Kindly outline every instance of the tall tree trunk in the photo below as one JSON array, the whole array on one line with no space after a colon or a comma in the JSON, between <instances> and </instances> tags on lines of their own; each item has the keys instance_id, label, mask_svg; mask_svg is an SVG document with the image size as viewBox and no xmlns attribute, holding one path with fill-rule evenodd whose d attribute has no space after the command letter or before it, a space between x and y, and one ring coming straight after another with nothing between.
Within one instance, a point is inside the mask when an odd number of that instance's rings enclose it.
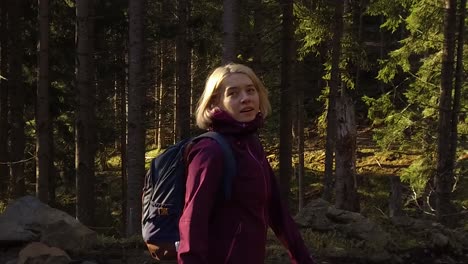
<instances>
[{"instance_id":1,"label":"tall tree trunk","mask_svg":"<svg viewBox=\"0 0 468 264\"><path fill-rule=\"evenodd\" d=\"M36 134L37 138L36 149L36 161L37 165L36 170L36 195L43 202L48 203L49 199L49 183L51 156L51 148L52 144L50 135L51 125L49 109L49 78L48 80L49 70L48 45L49 41L49 0L38 0L39 10L39 15L38 19L39 25L38 62L37 104L36 115Z\"/></svg>"},{"instance_id":2,"label":"tall tree trunk","mask_svg":"<svg viewBox=\"0 0 468 264\"><path fill-rule=\"evenodd\" d=\"M168 111L159 111L160 119L160 138L159 140L160 144L160 148L165 148L170 145L174 144L175 136L174 130L175 110L175 103L176 89L174 79L174 51L174 46L172 41L166 39L162 40L163 50L163 54L162 52L163 59L161 67L162 79L160 90L160 105L161 109L171 109Z\"/></svg>"},{"instance_id":3,"label":"tall tree trunk","mask_svg":"<svg viewBox=\"0 0 468 264\"><path fill-rule=\"evenodd\" d=\"M48 195L49 201L49 205L53 207L57 206L56 205L56 199L57 175L57 170L54 163L55 151L54 143L53 138L53 125L51 122L51 127L50 127L48 135L50 144L50 159L49 166L48 189L49 193Z\"/></svg>"},{"instance_id":4,"label":"tall tree trunk","mask_svg":"<svg viewBox=\"0 0 468 264\"><path fill-rule=\"evenodd\" d=\"M154 102L155 124L154 144L159 149L161 145L160 139L161 125L160 111L161 113L161 99L162 77L162 47L160 40L157 47L155 62L156 65L155 70L155 78L156 78L154 90L155 101Z\"/></svg>"},{"instance_id":5,"label":"tall tree trunk","mask_svg":"<svg viewBox=\"0 0 468 264\"><path fill-rule=\"evenodd\" d=\"M304 109L304 96L305 82L303 79L305 75L304 66L302 63L300 66L300 70L297 70L297 92L296 96L297 108L297 131L298 157L298 205L298 210L300 211L303 209L305 196L304 194L305 190L304 182L305 172L304 165L305 167L304 158L304 145L305 141L304 134L304 124L305 120Z\"/></svg>"},{"instance_id":6,"label":"tall tree trunk","mask_svg":"<svg viewBox=\"0 0 468 264\"><path fill-rule=\"evenodd\" d=\"M465 28L466 6L466 0L460 0L460 5L458 23L457 48L456 61L455 78L453 103L452 118L451 130L452 136L451 140L450 159L454 164L456 160L456 156L458 141L458 118L460 110L461 93L464 81L464 75L463 56Z\"/></svg>"},{"instance_id":7,"label":"tall tree trunk","mask_svg":"<svg viewBox=\"0 0 468 264\"><path fill-rule=\"evenodd\" d=\"M8 21L7 14L7 1L3 0L1 3L0 28L0 32L5 32L4 34L0 34L0 73L4 75L2 79L0 76L0 197L5 197L6 195L8 183L9 173L8 165L6 164L9 160L8 153L8 131L9 127L8 122L8 114L9 110L8 101L8 83L5 75L8 71L8 34L8 29L7 25Z\"/></svg>"},{"instance_id":8,"label":"tall tree trunk","mask_svg":"<svg viewBox=\"0 0 468 264\"><path fill-rule=\"evenodd\" d=\"M362 36L364 23L364 19L366 7L364 5L366 4L364 0L359 0L358 7L356 8L357 12L357 19L355 19L353 23L357 23L357 27L355 27L355 34L357 35L357 39L358 45L362 47L363 43L363 38ZM355 79L355 90L360 89L361 77L361 70L360 63L356 66ZM383 33L382 29L380 29L380 36L382 40ZM381 55L379 59L383 59ZM383 51L382 47L381 49L381 53Z\"/></svg>"},{"instance_id":9,"label":"tall tree trunk","mask_svg":"<svg viewBox=\"0 0 468 264\"><path fill-rule=\"evenodd\" d=\"M25 151L25 132L24 109L25 97L24 78L22 72L24 48L23 36L23 15L22 11L24 7L24 1L18 0L11 0L9 3L9 15L8 13L9 23L10 40L9 47L9 72L8 76L10 105L11 142L10 147L11 159L14 163L10 167L11 179L10 177L11 194L14 198L25 195L24 153Z\"/></svg>"},{"instance_id":10,"label":"tall tree trunk","mask_svg":"<svg viewBox=\"0 0 468 264\"><path fill-rule=\"evenodd\" d=\"M379 52L379 59L382 60L384 59L386 48L385 37L384 32L384 28L380 27L379 30L379 39L380 43ZM384 87L384 83L383 81L379 81L378 86L381 93L384 94L385 92ZM384 15L380 16L380 25L384 24ZM356 87L358 87L357 85L356 83Z\"/></svg>"},{"instance_id":11,"label":"tall tree trunk","mask_svg":"<svg viewBox=\"0 0 468 264\"><path fill-rule=\"evenodd\" d=\"M127 158L128 172L127 190L126 235L129 236L134 235L140 232L141 202L141 193L143 185L143 177L145 173L145 111L144 107L145 95L145 87L143 81L143 71L144 59L143 55L144 49L143 39L145 0L133 0L129 2L129 80L128 103L128 137L127 146L128 154Z\"/></svg>"},{"instance_id":12,"label":"tall tree trunk","mask_svg":"<svg viewBox=\"0 0 468 264\"><path fill-rule=\"evenodd\" d=\"M88 26L88 32L89 36L88 43L90 54L89 72L90 74L89 78L90 82L88 97L89 107L86 112L89 122L89 135L90 151L89 163L91 166L90 181L89 179L90 192L94 195L91 197L87 197L93 212L95 208L95 169L95 160L98 147L97 136L96 107L97 90L98 80L95 59L96 25L96 4L97 0L88 0L89 19Z\"/></svg>"},{"instance_id":13,"label":"tall tree trunk","mask_svg":"<svg viewBox=\"0 0 468 264\"><path fill-rule=\"evenodd\" d=\"M187 27L189 16L189 0L178 0L177 12L178 14L178 32L176 40L176 52L177 74L177 87L176 118L176 140L178 141L182 139L190 137L190 71L190 64L189 64L191 53L188 44L188 31Z\"/></svg>"},{"instance_id":14,"label":"tall tree trunk","mask_svg":"<svg viewBox=\"0 0 468 264\"><path fill-rule=\"evenodd\" d=\"M335 148L336 154L335 158L336 168L336 200L335 204L337 208L358 212L360 210L359 201L357 190L357 177L355 169L356 167L356 141L357 133L355 117L355 110L352 98L348 95L345 83L341 81L341 96L336 103L336 144ZM343 26L341 36L351 31L349 24L344 22L344 16L350 12L350 3L343 1L343 16L342 20ZM341 58L341 46L337 52ZM359 71L359 63L353 66ZM337 69L339 69L339 58L338 61Z\"/></svg>"},{"instance_id":15,"label":"tall tree trunk","mask_svg":"<svg viewBox=\"0 0 468 264\"><path fill-rule=\"evenodd\" d=\"M121 173L121 186L122 198L121 202L122 218L122 224L121 228L123 235L126 231L126 226L125 226L127 214L126 213L127 189L127 124L126 119L127 115L126 111L127 103L126 89L127 79L126 69L127 65L125 58L126 54L126 47L122 49L124 54L121 54L121 57L117 59L117 65L124 66L116 75L115 78L116 87L118 95L118 109L119 129L120 133L119 138L120 140L119 145L121 165L120 169Z\"/></svg>"},{"instance_id":16,"label":"tall tree trunk","mask_svg":"<svg viewBox=\"0 0 468 264\"><path fill-rule=\"evenodd\" d=\"M223 0L223 48L222 63L225 64L231 62L236 62L237 58L239 38L239 0Z\"/></svg>"},{"instance_id":17,"label":"tall tree trunk","mask_svg":"<svg viewBox=\"0 0 468 264\"><path fill-rule=\"evenodd\" d=\"M335 6L334 19L331 56L331 74L330 87L328 99L326 141L325 173L324 178L324 183L323 198L328 201L331 201L334 182L333 171L333 166L334 154L336 143L336 111L335 107L337 98L338 97L339 83L341 82L339 66L341 49L341 40L343 32L343 11L344 5L342 0L335 0Z\"/></svg>"},{"instance_id":18,"label":"tall tree trunk","mask_svg":"<svg viewBox=\"0 0 468 264\"><path fill-rule=\"evenodd\" d=\"M282 0L281 3L283 17L282 26L282 39L281 70L281 89L280 93L281 97L280 108L280 132L279 163L280 173L279 177L280 189L283 199L288 200L290 189L290 179L292 171L292 102L294 102L294 91L292 87L292 76L295 54L293 44L294 40L293 37L294 33L293 22L293 0Z\"/></svg>"},{"instance_id":19,"label":"tall tree trunk","mask_svg":"<svg viewBox=\"0 0 468 264\"><path fill-rule=\"evenodd\" d=\"M127 99L126 94L127 76L127 67L128 63L127 58L127 42L123 39L125 34L117 36L119 41L115 41L113 46L116 51L113 62L113 67L115 70L113 73L114 96L115 100L114 110L116 119L115 122L117 129L117 133L114 144L116 149L120 155L120 193L121 191L120 208L122 213L120 216L121 224L119 228L121 234L125 234L126 230L126 210L127 194L126 190L127 180L127 160L126 151L127 129L126 116Z\"/></svg>"},{"instance_id":20,"label":"tall tree trunk","mask_svg":"<svg viewBox=\"0 0 468 264\"><path fill-rule=\"evenodd\" d=\"M77 84L76 95L77 106L75 116L75 141L76 147L75 151L76 185L76 218L84 224L89 225L94 222L94 149L95 149L93 112L94 110L93 76L94 76L93 64L92 25L90 16L93 0L78 0L76 4L76 14L77 18L76 33L77 60L76 65Z\"/></svg>"},{"instance_id":21,"label":"tall tree trunk","mask_svg":"<svg viewBox=\"0 0 468 264\"><path fill-rule=\"evenodd\" d=\"M349 211L358 212L360 208L357 190L356 167L356 135L357 137L354 106L352 100L348 95L344 94L337 100L336 109L337 118L336 159L336 200L335 205L337 208Z\"/></svg>"},{"instance_id":22,"label":"tall tree trunk","mask_svg":"<svg viewBox=\"0 0 468 264\"><path fill-rule=\"evenodd\" d=\"M195 113L198 101L201 96L203 88L203 80L205 80L207 75L208 75L206 65L208 65L208 59L206 55L206 51L203 44L201 44L199 50L193 51L192 58L192 87L191 98L192 96L191 103L192 101L191 110L191 117ZM200 55L195 57L195 53Z\"/></svg>"},{"instance_id":23,"label":"tall tree trunk","mask_svg":"<svg viewBox=\"0 0 468 264\"><path fill-rule=\"evenodd\" d=\"M262 4L262 0L255 1L254 16L254 26L253 31L254 31L253 57L253 66L260 77L264 74L264 70L262 66L262 60L264 51L264 47L262 38L263 36L263 30L265 26L265 14L264 7Z\"/></svg>"},{"instance_id":24,"label":"tall tree trunk","mask_svg":"<svg viewBox=\"0 0 468 264\"><path fill-rule=\"evenodd\" d=\"M164 58L163 49L165 42L165 40L161 40L161 47L160 68L161 80L159 83L157 98L157 106L158 110L157 112L158 116L157 120L158 124L157 126L158 132L157 134L158 138L157 143L158 141L157 149L164 149L168 144L166 138L168 137L168 133L166 123L166 118L162 110L165 109L163 103L167 103L167 97L168 93L166 91L168 87L164 88L164 83L163 73L165 66L166 59Z\"/></svg>"},{"instance_id":25,"label":"tall tree trunk","mask_svg":"<svg viewBox=\"0 0 468 264\"><path fill-rule=\"evenodd\" d=\"M450 152L453 142L452 138L457 136L452 134L452 98L454 70L454 64L456 21L456 0L445 0L444 33L444 39L442 59L441 80L441 84L439 104L438 143L437 175L435 180L436 192L436 212L438 220L444 224L450 225L452 217L450 215L454 209L451 200L451 194L454 181L454 161L451 157Z\"/></svg>"},{"instance_id":26,"label":"tall tree trunk","mask_svg":"<svg viewBox=\"0 0 468 264\"><path fill-rule=\"evenodd\" d=\"M397 175L390 175L390 181L391 189L389 203L389 215L390 217L394 217L401 216L403 212L402 211L402 186L400 177Z\"/></svg>"},{"instance_id":27,"label":"tall tree trunk","mask_svg":"<svg viewBox=\"0 0 468 264\"><path fill-rule=\"evenodd\" d=\"M161 126L160 127L160 140L161 148L165 148L170 145L174 144L175 140L175 135L176 101L177 92L176 89L176 58L175 41L171 38L165 37L167 38L161 40L162 50L161 54L162 58L161 73L160 102L161 109L171 109L168 111L160 111ZM169 0L163 0L161 8L166 27L172 27L176 22L174 11L176 7L174 2Z\"/></svg>"}]
</instances>

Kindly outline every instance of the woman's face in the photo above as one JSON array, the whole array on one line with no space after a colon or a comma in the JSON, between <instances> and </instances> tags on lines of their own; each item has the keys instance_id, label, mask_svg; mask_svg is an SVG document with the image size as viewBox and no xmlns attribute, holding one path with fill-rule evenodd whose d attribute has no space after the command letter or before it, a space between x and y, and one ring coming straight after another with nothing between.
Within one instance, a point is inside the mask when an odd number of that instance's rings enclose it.
<instances>
[{"instance_id":1,"label":"woman's face","mask_svg":"<svg viewBox=\"0 0 468 264\"><path fill-rule=\"evenodd\" d=\"M254 120L259 111L259 94L251 79L246 74L240 73L231 73L221 82L220 87L221 95L218 107L230 114L234 119L240 122L248 122Z\"/></svg>"}]
</instances>

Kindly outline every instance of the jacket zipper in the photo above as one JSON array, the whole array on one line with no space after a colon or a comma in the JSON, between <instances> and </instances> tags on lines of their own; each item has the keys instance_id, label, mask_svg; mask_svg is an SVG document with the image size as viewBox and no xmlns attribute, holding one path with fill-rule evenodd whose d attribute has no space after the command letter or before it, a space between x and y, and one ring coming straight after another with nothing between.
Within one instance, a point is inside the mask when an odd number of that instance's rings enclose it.
<instances>
[{"instance_id":1,"label":"jacket zipper","mask_svg":"<svg viewBox=\"0 0 468 264\"><path fill-rule=\"evenodd\" d=\"M263 177L264 185L265 202L268 203L267 183L264 171L263 172L262 164L254 155L251 150L249 146L249 144L247 144L247 150L250 155L255 161L259 164L261 173ZM265 208L264 211L262 215L263 216L263 220L264 226L268 226L267 225L265 217Z\"/></svg>"},{"instance_id":2,"label":"jacket zipper","mask_svg":"<svg viewBox=\"0 0 468 264\"><path fill-rule=\"evenodd\" d=\"M235 233L231 242L227 256L225 261L224 264L227 264L232 254L233 249L236 241L237 236L241 233L242 229L242 222L240 222Z\"/></svg>"}]
</instances>

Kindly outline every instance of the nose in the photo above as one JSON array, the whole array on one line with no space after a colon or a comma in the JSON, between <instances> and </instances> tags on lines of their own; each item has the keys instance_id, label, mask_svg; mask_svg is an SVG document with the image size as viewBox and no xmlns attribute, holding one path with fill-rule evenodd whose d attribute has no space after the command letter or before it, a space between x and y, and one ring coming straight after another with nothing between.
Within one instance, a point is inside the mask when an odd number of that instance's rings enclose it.
<instances>
[{"instance_id":1,"label":"nose","mask_svg":"<svg viewBox=\"0 0 468 264\"><path fill-rule=\"evenodd\" d=\"M249 94L246 92L242 92L241 101L241 103L245 103L250 102L251 99Z\"/></svg>"}]
</instances>

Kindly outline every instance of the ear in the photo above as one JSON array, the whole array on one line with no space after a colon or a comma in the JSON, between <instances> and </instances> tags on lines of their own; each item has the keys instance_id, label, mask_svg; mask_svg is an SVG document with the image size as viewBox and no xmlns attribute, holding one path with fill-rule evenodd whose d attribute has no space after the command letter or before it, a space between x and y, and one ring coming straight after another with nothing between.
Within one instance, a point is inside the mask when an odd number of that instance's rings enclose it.
<instances>
[{"instance_id":1,"label":"ear","mask_svg":"<svg viewBox=\"0 0 468 264\"><path fill-rule=\"evenodd\" d=\"M217 95L213 95L211 99L210 100L209 106L210 105L209 109L214 109L214 108L219 106L220 99L220 95L218 93Z\"/></svg>"}]
</instances>

